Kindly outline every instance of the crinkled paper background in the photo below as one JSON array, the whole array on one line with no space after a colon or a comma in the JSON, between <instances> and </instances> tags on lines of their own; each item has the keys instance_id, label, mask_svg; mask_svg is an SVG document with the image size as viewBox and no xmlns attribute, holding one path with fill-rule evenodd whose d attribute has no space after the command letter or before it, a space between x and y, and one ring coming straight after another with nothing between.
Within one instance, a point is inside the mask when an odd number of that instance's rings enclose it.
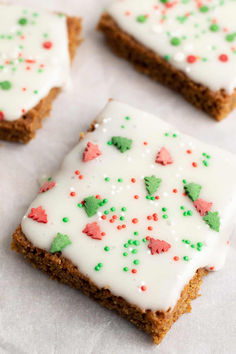
<instances>
[{"instance_id":1,"label":"crinkled paper background","mask_svg":"<svg viewBox=\"0 0 236 354\"><path fill-rule=\"evenodd\" d=\"M179 96L135 71L128 63L114 56L105 44L101 34L97 33L95 28L102 11L111 0L14 0L18 3L63 11L71 15L84 17L84 41L78 50L72 69L73 90L61 94L54 104L51 117L45 121L43 129L39 130L36 138L29 144L25 146L3 142L0 148L0 333L0 353L23 354L140 354L152 353L165 354L236 354L236 239L234 234L231 240L231 247L225 267L222 271L212 274L205 279L201 289L202 296L192 303L192 313L182 316L169 332L159 347L155 347L148 336L115 314L101 307L76 290L49 280L47 276L34 269L24 261L22 257L10 251L11 234L20 222L22 216L38 190L38 178L44 174L50 175L59 165L65 155L77 143L79 131L85 131L91 122L110 97L121 100L157 115L174 124L181 130L207 142L215 144L236 153L236 111L219 124L187 103Z\"/></svg>"}]
</instances>

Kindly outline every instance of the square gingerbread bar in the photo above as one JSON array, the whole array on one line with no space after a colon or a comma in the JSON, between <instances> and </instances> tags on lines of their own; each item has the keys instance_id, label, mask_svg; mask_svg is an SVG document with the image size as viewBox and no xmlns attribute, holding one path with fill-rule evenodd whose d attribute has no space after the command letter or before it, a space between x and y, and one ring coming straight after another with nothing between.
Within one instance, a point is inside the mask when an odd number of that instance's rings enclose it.
<instances>
[{"instance_id":1,"label":"square gingerbread bar","mask_svg":"<svg viewBox=\"0 0 236 354\"><path fill-rule=\"evenodd\" d=\"M32 264L46 273L51 277L80 290L104 306L115 311L152 336L157 345L180 315L191 310L190 302L197 297L202 278L210 271L217 270L223 266L233 226L236 194L236 157L232 154L201 142L179 132L172 126L152 115L115 101L110 101L98 117L89 132L83 136L78 144L65 159L59 170L42 185L36 198L30 206L13 236L12 249L20 253Z\"/></svg>"},{"instance_id":2,"label":"square gingerbread bar","mask_svg":"<svg viewBox=\"0 0 236 354\"><path fill-rule=\"evenodd\" d=\"M219 121L226 117L236 105L236 23L235 19L236 7L236 2L232 0L222 2L218 0L206 1L143 0L116 0L106 11L102 16L98 27L105 35L108 43L115 53L131 62L137 70L145 74L182 94L186 100L207 113Z\"/></svg>"},{"instance_id":3,"label":"square gingerbread bar","mask_svg":"<svg viewBox=\"0 0 236 354\"><path fill-rule=\"evenodd\" d=\"M55 98L64 86L68 83L69 79L70 62L73 58L77 47L81 40L81 19L76 17L68 17L63 14L53 13L45 11L32 9L20 6L0 4L0 30L1 34L0 43L0 133L0 139L15 142L28 143L35 135L37 129L41 127L44 119L50 114L52 103Z\"/></svg>"}]
</instances>

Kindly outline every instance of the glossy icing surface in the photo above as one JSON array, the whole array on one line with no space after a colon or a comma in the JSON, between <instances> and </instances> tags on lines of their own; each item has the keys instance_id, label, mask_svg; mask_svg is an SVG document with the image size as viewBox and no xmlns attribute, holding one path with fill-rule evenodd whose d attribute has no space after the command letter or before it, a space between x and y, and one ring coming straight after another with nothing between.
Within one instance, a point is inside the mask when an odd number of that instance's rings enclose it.
<instances>
[{"instance_id":1,"label":"glossy icing surface","mask_svg":"<svg viewBox=\"0 0 236 354\"><path fill-rule=\"evenodd\" d=\"M53 87L63 87L67 83L69 76L70 61L69 56L66 18L64 15L45 12L19 6L0 4L0 121L4 119L10 121L18 119L25 113L35 106L42 98L46 96Z\"/></svg>"},{"instance_id":2,"label":"glossy icing surface","mask_svg":"<svg viewBox=\"0 0 236 354\"><path fill-rule=\"evenodd\" d=\"M169 0L165 1L157 0L120 0L108 7L107 11L121 28L132 36L141 43L154 51L166 59L175 67L181 70L185 73L193 80L208 87L214 91L225 89L227 93L232 93L236 87L236 23L235 19L236 7L236 0L213 0L209 1L205 0L201 1L195 0Z\"/></svg>"},{"instance_id":3,"label":"glossy icing surface","mask_svg":"<svg viewBox=\"0 0 236 354\"><path fill-rule=\"evenodd\" d=\"M112 293L143 309L162 310L174 307L184 287L201 266L215 271L223 266L234 219L236 191L236 159L234 155L180 133L174 128L156 117L119 102L111 101L97 118L96 129L85 137L66 157L59 170L41 188L41 192L32 203L22 221L22 228L25 235L35 246L51 251L56 249L55 236L61 243L62 253L99 287L108 286ZM208 209L213 213L218 212L221 220L216 218L210 228L204 219ZM194 206L198 202L198 211ZM195 183L194 188L189 183ZM194 204L189 195L195 200Z\"/></svg>"}]
</instances>

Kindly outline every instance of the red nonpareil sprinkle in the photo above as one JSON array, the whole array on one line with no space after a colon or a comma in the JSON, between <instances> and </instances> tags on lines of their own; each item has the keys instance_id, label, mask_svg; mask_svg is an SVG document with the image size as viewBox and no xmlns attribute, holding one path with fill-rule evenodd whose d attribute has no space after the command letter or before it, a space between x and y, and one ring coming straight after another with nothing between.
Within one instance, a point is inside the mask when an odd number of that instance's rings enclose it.
<instances>
[{"instance_id":1,"label":"red nonpareil sprinkle","mask_svg":"<svg viewBox=\"0 0 236 354\"><path fill-rule=\"evenodd\" d=\"M27 59L24 61L27 63L31 63L32 64L37 62L35 60Z\"/></svg>"},{"instance_id":2,"label":"red nonpareil sprinkle","mask_svg":"<svg viewBox=\"0 0 236 354\"><path fill-rule=\"evenodd\" d=\"M151 237L149 243L148 248L151 250L151 254L154 255L156 253L161 254L159 253L167 252L171 246L170 244L163 240L156 239L152 238Z\"/></svg>"},{"instance_id":3,"label":"red nonpareil sprinkle","mask_svg":"<svg viewBox=\"0 0 236 354\"><path fill-rule=\"evenodd\" d=\"M187 154L191 154L192 152L192 150L188 150L190 149L186 150L186 152Z\"/></svg>"},{"instance_id":4,"label":"red nonpareil sprinkle","mask_svg":"<svg viewBox=\"0 0 236 354\"><path fill-rule=\"evenodd\" d=\"M154 221L157 221L158 220L158 216L157 213L154 213L153 216Z\"/></svg>"},{"instance_id":5,"label":"red nonpareil sprinkle","mask_svg":"<svg viewBox=\"0 0 236 354\"><path fill-rule=\"evenodd\" d=\"M43 47L48 50L52 48L53 44L51 41L47 41L43 43Z\"/></svg>"},{"instance_id":6,"label":"red nonpareil sprinkle","mask_svg":"<svg viewBox=\"0 0 236 354\"><path fill-rule=\"evenodd\" d=\"M107 234L105 232L101 232L101 236L105 236Z\"/></svg>"},{"instance_id":7,"label":"red nonpareil sprinkle","mask_svg":"<svg viewBox=\"0 0 236 354\"><path fill-rule=\"evenodd\" d=\"M126 226L125 224L122 224L122 227L123 229L127 227Z\"/></svg>"},{"instance_id":8,"label":"red nonpareil sprinkle","mask_svg":"<svg viewBox=\"0 0 236 354\"><path fill-rule=\"evenodd\" d=\"M101 196L99 195L94 196L97 198L95 199L101 199Z\"/></svg>"},{"instance_id":9,"label":"red nonpareil sprinkle","mask_svg":"<svg viewBox=\"0 0 236 354\"><path fill-rule=\"evenodd\" d=\"M197 57L193 55L189 55L188 57L187 55L187 62L191 64L195 63L197 59Z\"/></svg>"},{"instance_id":10,"label":"red nonpareil sprinkle","mask_svg":"<svg viewBox=\"0 0 236 354\"><path fill-rule=\"evenodd\" d=\"M147 289L148 288L144 285L142 285L141 288L142 291L146 291Z\"/></svg>"},{"instance_id":11,"label":"red nonpareil sprinkle","mask_svg":"<svg viewBox=\"0 0 236 354\"><path fill-rule=\"evenodd\" d=\"M0 112L0 121L3 121L4 119L4 114L1 110Z\"/></svg>"},{"instance_id":12,"label":"red nonpareil sprinkle","mask_svg":"<svg viewBox=\"0 0 236 354\"><path fill-rule=\"evenodd\" d=\"M213 266L208 269L213 270L216 268Z\"/></svg>"},{"instance_id":13,"label":"red nonpareil sprinkle","mask_svg":"<svg viewBox=\"0 0 236 354\"><path fill-rule=\"evenodd\" d=\"M138 273L137 272L137 269L133 269L130 271L134 274Z\"/></svg>"},{"instance_id":14,"label":"red nonpareil sprinkle","mask_svg":"<svg viewBox=\"0 0 236 354\"><path fill-rule=\"evenodd\" d=\"M22 91L26 92L24 91L28 90L24 87L23 89L22 87Z\"/></svg>"},{"instance_id":15,"label":"red nonpareil sprinkle","mask_svg":"<svg viewBox=\"0 0 236 354\"><path fill-rule=\"evenodd\" d=\"M77 169L75 172L76 175L79 175L80 173L79 169L78 171Z\"/></svg>"},{"instance_id":16,"label":"red nonpareil sprinkle","mask_svg":"<svg viewBox=\"0 0 236 354\"><path fill-rule=\"evenodd\" d=\"M178 193L178 190L177 189L173 189L173 193Z\"/></svg>"},{"instance_id":17,"label":"red nonpareil sprinkle","mask_svg":"<svg viewBox=\"0 0 236 354\"><path fill-rule=\"evenodd\" d=\"M150 240L150 236L146 236L146 238L145 236L146 240Z\"/></svg>"},{"instance_id":18,"label":"red nonpareil sprinkle","mask_svg":"<svg viewBox=\"0 0 236 354\"><path fill-rule=\"evenodd\" d=\"M110 224L111 223L114 223L115 219L109 219Z\"/></svg>"},{"instance_id":19,"label":"red nonpareil sprinkle","mask_svg":"<svg viewBox=\"0 0 236 354\"><path fill-rule=\"evenodd\" d=\"M113 215L112 217L113 219L117 219L117 215Z\"/></svg>"},{"instance_id":20,"label":"red nonpareil sprinkle","mask_svg":"<svg viewBox=\"0 0 236 354\"><path fill-rule=\"evenodd\" d=\"M102 215L101 218L104 220L106 220L107 216L106 218L106 215Z\"/></svg>"},{"instance_id":21,"label":"red nonpareil sprinkle","mask_svg":"<svg viewBox=\"0 0 236 354\"><path fill-rule=\"evenodd\" d=\"M103 235L102 235L100 227L97 223L98 222L94 222L92 223L88 223L85 228L84 228L82 232L86 234L93 239L101 240Z\"/></svg>"},{"instance_id":22,"label":"red nonpareil sprinkle","mask_svg":"<svg viewBox=\"0 0 236 354\"><path fill-rule=\"evenodd\" d=\"M122 228L121 224L120 226L119 224L117 227L118 230L121 230Z\"/></svg>"},{"instance_id":23,"label":"red nonpareil sprinkle","mask_svg":"<svg viewBox=\"0 0 236 354\"><path fill-rule=\"evenodd\" d=\"M138 219L137 218L133 218L132 221L132 223L136 224L137 222L138 224Z\"/></svg>"},{"instance_id":24,"label":"red nonpareil sprinkle","mask_svg":"<svg viewBox=\"0 0 236 354\"><path fill-rule=\"evenodd\" d=\"M47 181L41 186L40 191L40 193L43 193L53 188L56 184L54 181Z\"/></svg>"},{"instance_id":25,"label":"red nonpareil sprinkle","mask_svg":"<svg viewBox=\"0 0 236 354\"><path fill-rule=\"evenodd\" d=\"M29 214L28 213L28 218L32 218L33 220L38 222L41 223L46 223L48 222L47 217L47 215L45 211L42 207L43 206L40 206L36 208L32 208Z\"/></svg>"},{"instance_id":26,"label":"red nonpareil sprinkle","mask_svg":"<svg viewBox=\"0 0 236 354\"><path fill-rule=\"evenodd\" d=\"M155 196L155 199L158 200L161 198L159 196Z\"/></svg>"},{"instance_id":27,"label":"red nonpareil sprinkle","mask_svg":"<svg viewBox=\"0 0 236 354\"><path fill-rule=\"evenodd\" d=\"M26 69L27 70L31 70L31 67L27 66Z\"/></svg>"},{"instance_id":28,"label":"red nonpareil sprinkle","mask_svg":"<svg viewBox=\"0 0 236 354\"><path fill-rule=\"evenodd\" d=\"M102 154L100 150L99 149L98 145L94 144L90 142L88 142L86 147L85 148L83 155L83 162L87 162L92 160L96 158Z\"/></svg>"},{"instance_id":29,"label":"red nonpareil sprinkle","mask_svg":"<svg viewBox=\"0 0 236 354\"><path fill-rule=\"evenodd\" d=\"M227 62L228 60L228 56L226 54L222 54L217 58L222 62Z\"/></svg>"},{"instance_id":30,"label":"red nonpareil sprinkle","mask_svg":"<svg viewBox=\"0 0 236 354\"><path fill-rule=\"evenodd\" d=\"M139 196L138 195L134 195L134 199L139 199Z\"/></svg>"},{"instance_id":31,"label":"red nonpareil sprinkle","mask_svg":"<svg viewBox=\"0 0 236 354\"><path fill-rule=\"evenodd\" d=\"M78 177L80 180L83 179L84 176L83 175L79 175L79 177Z\"/></svg>"},{"instance_id":32,"label":"red nonpareil sprinkle","mask_svg":"<svg viewBox=\"0 0 236 354\"><path fill-rule=\"evenodd\" d=\"M73 197L77 195L76 194L75 192L71 192L70 195L71 196Z\"/></svg>"},{"instance_id":33,"label":"red nonpareil sprinkle","mask_svg":"<svg viewBox=\"0 0 236 354\"><path fill-rule=\"evenodd\" d=\"M174 261L178 261L179 259L179 257L178 256L174 256L173 259Z\"/></svg>"},{"instance_id":34,"label":"red nonpareil sprinkle","mask_svg":"<svg viewBox=\"0 0 236 354\"><path fill-rule=\"evenodd\" d=\"M145 146L149 144L145 141L145 142L142 143L145 145Z\"/></svg>"},{"instance_id":35,"label":"red nonpareil sprinkle","mask_svg":"<svg viewBox=\"0 0 236 354\"><path fill-rule=\"evenodd\" d=\"M147 230L148 229L150 232L151 230L152 232L153 228L152 226L148 226Z\"/></svg>"},{"instance_id":36,"label":"red nonpareil sprinkle","mask_svg":"<svg viewBox=\"0 0 236 354\"><path fill-rule=\"evenodd\" d=\"M192 165L195 169L198 165L196 162L193 162Z\"/></svg>"},{"instance_id":37,"label":"red nonpareil sprinkle","mask_svg":"<svg viewBox=\"0 0 236 354\"><path fill-rule=\"evenodd\" d=\"M25 113L25 109L22 109L22 113Z\"/></svg>"},{"instance_id":38,"label":"red nonpareil sprinkle","mask_svg":"<svg viewBox=\"0 0 236 354\"><path fill-rule=\"evenodd\" d=\"M131 178L131 182L134 183L136 182L136 179L135 178Z\"/></svg>"},{"instance_id":39,"label":"red nonpareil sprinkle","mask_svg":"<svg viewBox=\"0 0 236 354\"><path fill-rule=\"evenodd\" d=\"M152 216L150 215L148 215L147 218L148 220L152 220Z\"/></svg>"}]
</instances>

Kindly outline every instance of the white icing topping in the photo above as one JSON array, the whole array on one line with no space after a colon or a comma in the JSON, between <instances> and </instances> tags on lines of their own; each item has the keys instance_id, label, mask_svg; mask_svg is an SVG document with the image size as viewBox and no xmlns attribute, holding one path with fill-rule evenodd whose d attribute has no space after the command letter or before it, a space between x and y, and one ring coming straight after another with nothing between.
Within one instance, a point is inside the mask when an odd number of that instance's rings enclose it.
<instances>
[{"instance_id":1,"label":"white icing topping","mask_svg":"<svg viewBox=\"0 0 236 354\"><path fill-rule=\"evenodd\" d=\"M181 1L168 0L166 5L158 0L125 0L117 1L108 7L107 11L122 29L131 35L137 40L160 55L167 58L172 65L186 73L193 80L208 87L214 91L224 89L231 94L236 86L236 23L235 19L236 7L236 0L231 0L193 1L195 0ZM175 45L170 43L174 39ZM140 21L136 20L141 16Z\"/></svg>"},{"instance_id":2,"label":"white icing topping","mask_svg":"<svg viewBox=\"0 0 236 354\"><path fill-rule=\"evenodd\" d=\"M65 159L59 171L53 176L51 181L57 184L51 189L38 195L29 208L22 222L23 232L34 245L49 251L57 233L67 234L72 244L62 249L62 254L66 257L97 285L101 287L108 286L112 293L144 309L165 310L175 305L185 284L192 278L198 268L203 267L218 269L223 265L227 248L227 241L232 230L236 193L236 158L232 154L198 141L193 138L177 132L174 128L156 117L115 101L111 101L98 117L95 131L87 134ZM210 229L193 205L189 197L183 195L183 178L188 182L194 182L202 186L200 198L213 203L212 212L218 211L220 216L220 233ZM87 197L97 195L108 200L106 204L99 208L96 215L88 217L84 208L76 206ZM148 246L149 242L141 241L147 236L166 241L172 246L166 253L151 255ZM154 175L163 180L154 195L160 198L151 200L146 199L147 192L145 186L144 177ZM122 136L133 140L131 148L122 154L115 146L106 143L114 136ZM82 232L87 224L97 222L105 236L100 240L93 239ZM103 154L92 160L83 163L83 153L88 142L97 145ZM40 206L46 211L48 223L40 223L27 216L32 209ZM172 164L163 165L155 162L157 154L163 146L167 149L173 160ZM146 218L156 213L158 217L157 221ZM94 269L100 262L104 265L98 271ZM183 213L190 210L192 215L183 216ZM202 243L201 251L197 250L198 242ZM117 229L118 225L125 225L125 228ZM128 240L139 241L129 244ZM190 244L185 243L181 240L189 240ZM197 163L197 167L193 167L192 162ZM208 167L202 163L207 160ZM133 224L135 217L139 221ZM132 273L132 269L136 269L137 273ZM103 250L108 245L109 251ZM133 264L136 259L140 264ZM126 266L129 271L123 271ZM166 219L162 215L169 215ZM64 217L69 219L63 222ZM112 218L117 214L117 219Z\"/></svg>"},{"instance_id":3,"label":"white icing topping","mask_svg":"<svg viewBox=\"0 0 236 354\"><path fill-rule=\"evenodd\" d=\"M65 16L13 5L0 5L0 120L4 119L10 121L18 119L25 113L35 106L42 98L46 96L53 87L61 87L67 84L69 76L70 61L69 56L67 26Z\"/></svg>"}]
</instances>

